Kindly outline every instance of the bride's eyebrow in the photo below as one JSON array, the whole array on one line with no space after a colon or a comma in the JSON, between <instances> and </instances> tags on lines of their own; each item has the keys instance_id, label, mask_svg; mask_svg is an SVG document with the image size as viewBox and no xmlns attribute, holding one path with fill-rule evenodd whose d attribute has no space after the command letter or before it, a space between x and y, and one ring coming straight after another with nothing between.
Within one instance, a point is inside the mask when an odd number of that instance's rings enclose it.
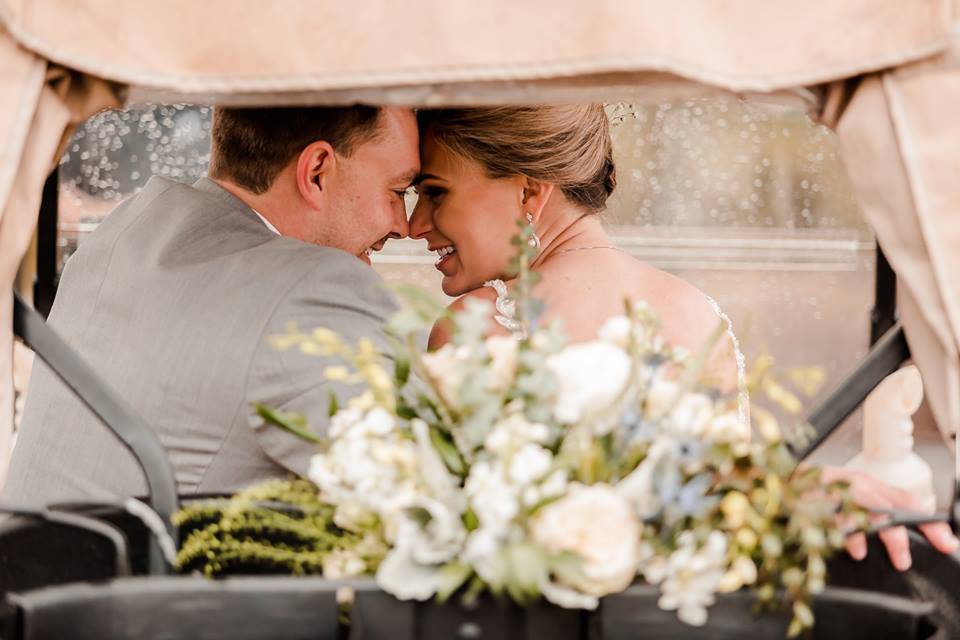
<instances>
[{"instance_id":1,"label":"bride's eyebrow","mask_svg":"<svg viewBox=\"0 0 960 640\"><path fill-rule=\"evenodd\" d=\"M441 181L445 181L440 177L432 174L426 173L420 173L413 181L413 186L417 186L424 181L430 179Z\"/></svg>"}]
</instances>

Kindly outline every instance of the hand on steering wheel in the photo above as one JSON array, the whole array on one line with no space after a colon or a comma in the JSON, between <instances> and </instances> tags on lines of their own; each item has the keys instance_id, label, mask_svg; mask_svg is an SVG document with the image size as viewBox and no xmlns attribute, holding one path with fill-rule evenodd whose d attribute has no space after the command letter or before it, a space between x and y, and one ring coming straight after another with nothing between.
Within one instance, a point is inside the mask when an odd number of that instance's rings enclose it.
<instances>
[{"instance_id":1,"label":"hand on steering wheel","mask_svg":"<svg viewBox=\"0 0 960 640\"><path fill-rule=\"evenodd\" d=\"M822 471L822 480L827 483L841 481L849 483L853 499L863 508L880 511L901 510L922 513L919 502L912 494L888 485L865 473L834 467L825 467ZM878 534L895 568L901 571L909 569L912 562L906 528L902 525L883 529ZM960 548L960 541L953 534L949 524L945 522L934 522L917 526L934 548L943 553L950 554ZM849 535L844 546L855 560L862 560L867 555L867 544L865 534L861 532ZM879 513L871 518L876 522L881 523L887 518Z\"/></svg>"}]
</instances>

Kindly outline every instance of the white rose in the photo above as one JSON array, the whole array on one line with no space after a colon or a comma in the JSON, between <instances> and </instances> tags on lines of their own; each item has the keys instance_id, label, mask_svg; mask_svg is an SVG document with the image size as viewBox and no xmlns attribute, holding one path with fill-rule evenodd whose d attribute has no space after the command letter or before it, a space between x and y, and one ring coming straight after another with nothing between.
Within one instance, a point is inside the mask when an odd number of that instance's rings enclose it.
<instances>
[{"instance_id":1,"label":"white rose","mask_svg":"<svg viewBox=\"0 0 960 640\"><path fill-rule=\"evenodd\" d=\"M596 341L570 346L547 359L547 367L556 378L557 384L554 412L558 421L568 424L575 423L608 406L620 394L628 380L630 372L630 359L623 350L607 342Z\"/></svg>"},{"instance_id":2,"label":"white rose","mask_svg":"<svg viewBox=\"0 0 960 640\"><path fill-rule=\"evenodd\" d=\"M518 342L511 336L493 336L486 340L486 348L491 361L487 370L487 381L488 389L495 392L502 392L509 388L513 381L517 366Z\"/></svg>"},{"instance_id":3,"label":"white rose","mask_svg":"<svg viewBox=\"0 0 960 640\"><path fill-rule=\"evenodd\" d=\"M619 315L610 318L604 323L598 333L600 339L615 345L621 348L626 348L629 344L632 328L632 323L630 319L623 315Z\"/></svg>"},{"instance_id":4,"label":"white rose","mask_svg":"<svg viewBox=\"0 0 960 640\"><path fill-rule=\"evenodd\" d=\"M582 578L571 586L587 594L599 597L624 590L635 578L638 561L638 547L640 535L640 524L629 505L611 485L601 484L587 486L576 483L570 485L567 495L537 512L530 523L531 535L535 543L552 552L570 551L583 557Z\"/></svg>"}]
</instances>

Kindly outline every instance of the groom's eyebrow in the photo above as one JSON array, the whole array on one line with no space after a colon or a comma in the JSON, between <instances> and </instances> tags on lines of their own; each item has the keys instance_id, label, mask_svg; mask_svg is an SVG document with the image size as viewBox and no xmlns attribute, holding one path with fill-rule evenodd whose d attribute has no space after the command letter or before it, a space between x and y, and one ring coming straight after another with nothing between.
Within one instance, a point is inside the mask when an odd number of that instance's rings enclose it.
<instances>
[{"instance_id":1,"label":"groom's eyebrow","mask_svg":"<svg viewBox=\"0 0 960 640\"><path fill-rule=\"evenodd\" d=\"M411 186L415 184L415 180L417 179L418 173L416 170L412 170L396 177L392 182L392 184L402 184Z\"/></svg>"}]
</instances>

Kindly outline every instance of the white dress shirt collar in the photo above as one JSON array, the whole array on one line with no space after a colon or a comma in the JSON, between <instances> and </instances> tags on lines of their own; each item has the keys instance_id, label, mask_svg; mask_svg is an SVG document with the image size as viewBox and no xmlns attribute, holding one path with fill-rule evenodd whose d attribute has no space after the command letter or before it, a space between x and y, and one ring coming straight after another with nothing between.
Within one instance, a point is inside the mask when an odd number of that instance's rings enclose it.
<instances>
[{"instance_id":1,"label":"white dress shirt collar","mask_svg":"<svg viewBox=\"0 0 960 640\"><path fill-rule=\"evenodd\" d=\"M280 233L274 225L260 213L254 209L252 209L253 211L260 219L268 229L277 235L281 235Z\"/></svg>"}]
</instances>

